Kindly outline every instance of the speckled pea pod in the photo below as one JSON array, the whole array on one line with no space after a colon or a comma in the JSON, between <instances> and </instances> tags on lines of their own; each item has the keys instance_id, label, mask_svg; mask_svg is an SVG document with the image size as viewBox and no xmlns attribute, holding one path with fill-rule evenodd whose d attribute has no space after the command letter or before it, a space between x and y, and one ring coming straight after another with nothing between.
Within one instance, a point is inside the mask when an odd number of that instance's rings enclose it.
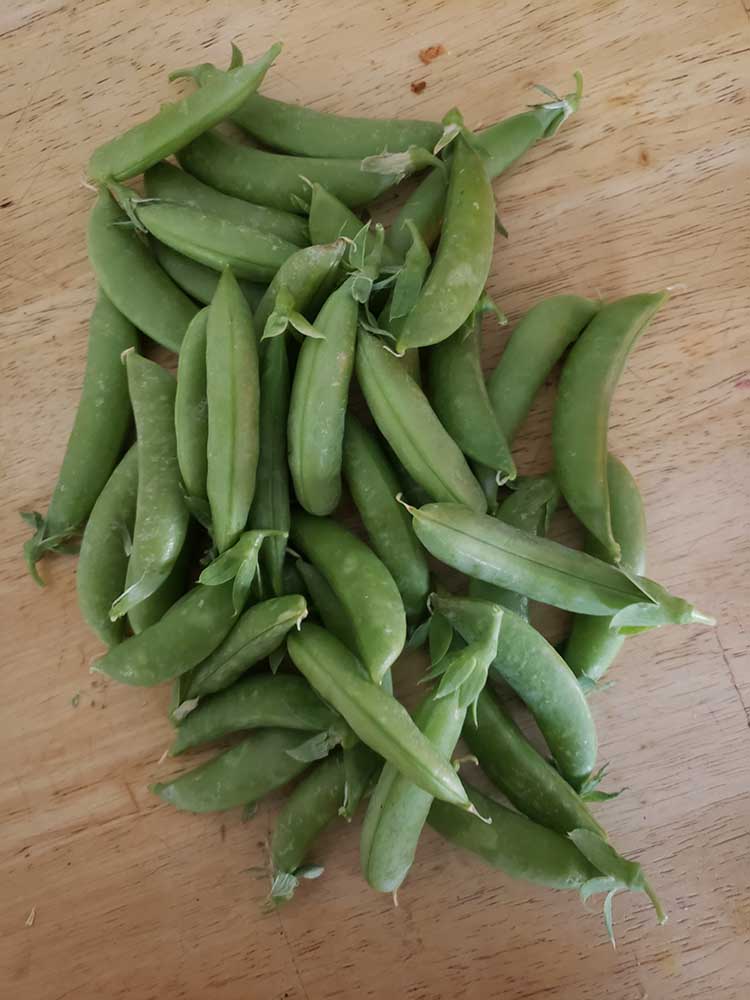
<instances>
[{"instance_id":1,"label":"speckled pea pod","mask_svg":"<svg viewBox=\"0 0 750 1000\"><path fill-rule=\"evenodd\" d=\"M201 310L190 324L185 336L179 360L175 407L175 425L178 463L186 495L190 498L207 499L207 467L208 411L206 383L206 348L208 308Z\"/></svg>"},{"instance_id":2,"label":"speckled pea pod","mask_svg":"<svg viewBox=\"0 0 750 1000\"><path fill-rule=\"evenodd\" d=\"M220 273L181 254L152 237L149 242L156 259L161 267L177 286L198 302L207 305L212 301L220 278ZM238 284L253 311L257 308L266 290L266 285L238 279Z\"/></svg>"}]
</instances>

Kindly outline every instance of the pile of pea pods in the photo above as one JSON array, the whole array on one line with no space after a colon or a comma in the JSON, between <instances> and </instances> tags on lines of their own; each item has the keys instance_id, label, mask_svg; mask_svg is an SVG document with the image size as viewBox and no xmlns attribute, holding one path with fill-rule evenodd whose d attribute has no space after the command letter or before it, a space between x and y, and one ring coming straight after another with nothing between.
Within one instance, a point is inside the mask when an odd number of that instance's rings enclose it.
<instances>
[{"instance_id":1,"label":"pile of pea pods","mask_svg":"<svg viewBox=\"0 0 750 1000\"><path fill-rule=\"evenodd\" d=\"M483 315L505 322L485 290L498 230L492 182L537 142L551 137L580 104L582 86L562 98L543 88L545 101L473 134L454 109L440 122L343 118L261 96L256 91L282 48L278 45L247 65L236 47L226 72L208 63L171 74L195 81L190 94L93 152L87 173L98 192L90 214L87 249L98 287L81 400L47 516L24 514L35 530L24 550L33 575L43 553L80 547L76 586L83 618L108 647L93 669L128 685L172 684L172 757L224 740L214 758L152 788L178 810L203 812L251 806L277 789L289 789L270 843L271 906L289 899L303 880L320 876L314 842L326 827L362 811L361 873L373 889L395 894L412 868L424 824L494 868L546 887L601 894L611 936L613 895L624 888L647 893L661 922L663 910L641 866L619 855L588 805L610 796L598 789L597 738L588 699L629 635L664 625L713 621L645 575L646 532L642 500L632 475L607 448L608 410L627 355L667 297L664 292L638 293L606 304L569 294L540 301L518 322L494 371L485 379L480 362ZM554 466L546 475L518 476L512 446L538 390L561 361L552 435ZM394 694L392 676L403 651L424 645L429 655L423 699L412 715ZM569 638L556 649L529 622L529 600L573 613ZM355 213L415 173L420 175L388 228ZM547 538L551 518L564 502L586 529L583 552ZM494 794L469 786L452 757L462 736ZM540 754L506 711L512 701L528 710L550 757ZM152 341L178 354L177 375L147 356ZM344 485L362 524L356 535L340 520ZM465 583L458 594L439 581L441 563ZM350 405L353 378L359 389L358 420ZM143 174L142 192L126 182Z\"/></svg>"}]
</instances>

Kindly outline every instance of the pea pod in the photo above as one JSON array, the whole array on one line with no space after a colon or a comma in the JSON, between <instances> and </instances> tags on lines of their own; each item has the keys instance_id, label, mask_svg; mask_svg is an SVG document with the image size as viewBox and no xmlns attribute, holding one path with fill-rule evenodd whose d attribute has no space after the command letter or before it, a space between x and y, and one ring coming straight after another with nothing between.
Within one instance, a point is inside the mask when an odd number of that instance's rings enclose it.
<instances>
[{"instance_id":1,"label":"pea pod","mask_svg":"<svg viewBox=\"0 0 750 1000\"><path fill-rule=\"evenodd\" d=\"M312 244L330 244L341 238L355 240L362 227L363 223L355 213L319 183L312 183L309 197L308 221L310 240ZM382 251L382 267L389 267L398 264L397 256L385 245ZM368 250L372 249L376 234L372 233L368 235Z\"/></svg>"},{"instance_id":2,"label":"pea pod","mask_svg":"<svg viewBox=\"0 0 750 1000\"><path fill-rule=\"evenodd\" d=\"M335 521L298 512L292 518L290 538L294 546L303 552L325 578L350 619L359 657L373 680L379 684L390 667L403 650L406 634L406 624L403 603L393 578L385 566L363 542Z\"/></svg>"},{"instance_id":3,"label":"pea pod","mask_svg":"<svg viewBox=\"0 0 750 1000\"><path fill-rule=\"evenodd\" d=\"M135 518L138 481L138 465L137 446L133 445L113 471L95 503L83 534L76 576L76 582L79 606L84 620L109 647L115 645L125 638L125 624L123 619L111 623L109 613L112 602L124 590L128 560L128 551Z\"/></svg>"},{"instance_id":4,"label":"pea pod","mask_svg":"<svg viewBox=\"0 0 750 1000\"><path fill-rule=\"evenodd\" d=\"M255 489L259 447L259 383L257 349L251 313L231 271L225 270L208 314L206 359L208 414L207 490L210 505L214 537L219 553L232 546L245 527Z\"/></svg>"},{"instance_id":5,"label":"pea pod","mask_svg":"<svg viewBox=\"0 0 750 1000\"><path fill-rule=\"evenodd\" d=\"M181 254L151 237L150 244L157 261L161 267L174 282L178 286L192 298L203 304L209 305L214 296L220 277L220 273ZM253 311L257 307L265 292L265 286L238 278L238 284Z\"/></svg>"},{"instance_id":6,"label":"pea pod","mask_svg":"<svg viewBox=\"0 0 750 1000\"><path fill-rule=\"evenodd\" d=\"M276 306L278 296L282 289L286 290L293 300L298 311L305 314L311 309L317 311L333 290L338 274L339 267L347 244L343 240L324 245L315 245L301 249L286 260L272 280L256 310L255 319L258 332L261 337Z\"/></svg>"},{"instance_id":7,"label":"pea pod","mask_svg":"<svg viewBox=\"0 0 750 1000\"><path fill-rule=\"evenodd\" d=\"M490 179L481 155L460 133L454 144L444 218L440 241L431 270L416 303L405 319L396 346L399 352L415 347L439 343L455 332L467 319L483 291L491 265L495 231L495 205Z\"/></svg>"},{"instance_id":8,"label":"pea pod","mask_svg":"<svg viewBox=\"0 0 750 1000\"><path fill-rule=\"evenodd\" d=\"M207 500L207 468L208 412L206 381L206 344L208 312L207 308L200 311L189 326L184 339L179 361L175 405L175 425L178 462L183 485L188 497Z\"/></svg>"},{"instance_id":9,"label":"pea pod","mask_svg":"<svg viewBox=\"0 0 750 1000\"><path fill-rule=\"evenodd\" d=\"M128 623L133 633L138 634L159 621L164 615L185 593L188 587L190 546L189 541L186 540L167 578L153 593L130 609L127 616ZM132 578L128 575L132 572L129 565L126 577L126 586Z\"/></svg>"},{"instance_id":10,"label":"pea pod","mask_svg":"<svg viewBox=\"0 0 750 1000\"><path fill-rule=\"evenodd\" d=\"M407 513L395 498L401 489L384 453L373 436L372 437L350 412L346 419L343 458L343 468L348 487L361 518L373 548L391 574L400 592L408 619L416 619L424 613L429 586L429 571L424 553L415 536Z\"/></svg>"},{"instance_id":11,"label":"pea pod","mask_svg":"<svg viewBox=\"0 0 750 1000\"><path fill-rule=\"evenodd\" d=\"M411 477L435 500L460 503L478 512L486 511L486 500L461 451L443 427L423 392L395 357L386 350L377 338L360 330L358 338L356 366L357 377L371 413L380 431Z\"/></svg>"},{"instance_id":12,"label":"pea pod","mask_svg":"<svg viewBox=\"0 0 750 1000\"><path fill-rule=\"evenodd\" d=\"M164 369L131 351L126 358L128 385L135 418L138 441L138 494L134 532L125 591L113 602L110 615L114 622L157 591L170 574L183 547L188 523L188 512L183 499L177 457L174 413L176 380Z\"/></svg>"},{"instance_id":13,"label":"pea pod","mask_svg":"<svg viewBox=\"0 0 750 1000\"><path fill-rule=\"evenodd\" d=\"M363 824L360 845L360 858L362 873L372 887L381 892L394 892L400 887L411 868L422 829L427 819L434 798L430 794L411 782L391 763L386 763L370 800ZM442 756L450 757L460 736L466 709L460 707L458 692L443 698L436 698L434 692L427 696L416 712L414 721L424 735Z\"/></svg>"},{"instance_id":14,"label":"pea pod","mask_svg":"<svg viewBox=\"0 0 750 1000\"><path fill-rule=\"evenodd\" d=\"M128 320L154 340L170 350L178 352L187 327L198 310L194 304L162 269L132 227L128 225L127 217L107 191L101 190L90 214L88 229L88 253L97 280L111 302ZM132 294L135 287L139 294Z\"/></svg>"},{"instance_id":15,"label":"pea pod","mask_svg":"<svg viewBox=\"0 0 750 1000\"><path fill-rule=\"evenodd\" d=\"M236 69L213 80L205 87L172 104L165 105L157 115L133 127L120 136L97 148L89 160L88 176L99 184L113 180L123 180L137 175L183 146L230 115L257 88L281 49L281 45L277 43L255 62Z\"/></svg>"},{"instance_id":16,"label":"pea pod","mask_svg":"<svg viewBox=\"0 0 750 1000\"><path fill-rule=\"evenodd\" d=\"M113 305L100 288L89 325L86 369L81 396L55 489L45 519L35 512L24 516L35 528L34 536L24 544L24 552L31 574L38 583L42 582L36 570L36 563L45 552L61 548L87 519L118 460L131 422L131 412L126 375L119 358L124 351L137 346L137 333L130 323ZM106 409L106 419L101 418Z\"/></svg>"},{"instance_id":17,"label":"pea pod","mask_svg":"<svg viewBox=\"0 0 750 1000\"><path fill-rule=\"evenodd\" d=\"M390 169L387 162L382 169L368 169L365 161L358 159L302 158L267 152L230 142L211 132L207 132L178 152L178 159L182 167L205 183L229 195L274 208L300 213L300 206L307 203L308 182L318 182L350 208L354 208L371 202L412 173L433 162L433 157L425 150L417 149L394 155Z\"/></svg>"},{"instance_id":18,"label":"pea pod","mask_svg":"<svg viewBox=\"0 0 750 1000\"><path fill-rule=\"evenodd\" d=\"M419 509L410 508L418 538L432 555L469 576L513 590L536 600L578 613L613 616L611 628L642 629L668 624L716 624L713 619L645 577L632 575L582 552L576 551L549 540L530 536L489 516L480 515L455 504L431 504Z\"/></svg>"},{"instance_id":19,"label":"pea pod","mask_svg":"<svg viewBox=\"0 0 750 1000\"><path fill-rule=\"evenodd\" d=\"M646 524L643 503L636 481L624 465L610 452L607 465L609 496L613 535L621 547L621 563L631 572L641 574L645 570L646 554ZM575 674L593 681L599 680L613 662L622 647L624 637L610 627L610 619L583 615L574 618L571 630L564 648L564 658ZM600 559L608 558L602 546L592 535L586 534L585 551Z\"/></svg>"},{"instance_id":20,"label":"pea pod","mask_svg":"<svg viewBox=\"0 0 750 1000\"><path fill-rule=\"evenodd\" d=\"M667 297L667 292L629 296L603 307L576 342L562 370L553 420L553 445L556 471L561 490L569 506L589 532L600 542L611 561L619 562L620 548L613 535L607 479L607 438L610 402L629 352Z\"/></svg>"},{"instance_id":21,"label":"pea pod","mask_svg":"<svg viewBox=\"0 0 750 1000\"><path fill-rule=\"evenodd\" d=\"M301 248L310 242L307 222L298 215L252 204L244 200L225 195L169 163L162 162L147 170L144 177L146 197L183 204L207 214L221 217L235 223L276 236Z\"/></svg>"},{"instance_id":22,"label":"pea pod","mask_svg":"<svg viewBox=\"0 0 750 1000\"><path fill-rule=\"evenodd\" d=\"M344 606L331 587L326 578L316 567L298 558L296 566L309 593L311 607L326 630L332 634L356 655L357 651L356 635L350 618Z\"/></svg>"},{"instance_id":23,"label":"pea pod","mask_svg":"<svg viewBox=\"0 0 750 1000\"><path fill-rule=\"evenodd\" d=\"M295 758L288 752L298 746L306 737L306 733L292 729L267 728L256 731L235 746L196 768L169 781L153 785L151 791L180 810L198 813L227 810L239 806L249 805L292 780L305 770L308 764Z\"/></svg>"}]
</instances>

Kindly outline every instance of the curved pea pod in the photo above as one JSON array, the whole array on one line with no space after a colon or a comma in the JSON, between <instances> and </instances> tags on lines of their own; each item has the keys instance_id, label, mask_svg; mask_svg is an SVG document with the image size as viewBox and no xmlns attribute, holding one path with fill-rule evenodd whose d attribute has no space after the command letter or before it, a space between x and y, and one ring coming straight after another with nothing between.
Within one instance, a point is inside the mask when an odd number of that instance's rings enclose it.
<instances>
[{"instance_id":1,"label":"curved pea pod","mask_svg":"<svg viewBox=\"0 0 750 1000\"><path fill-rule=\"evenodd\" d=\"M422 543L432 555L469 576L524 594L532 599L578 613L613 616L611 627L617 629L643 629L668 624L716 624L713 619L645 577L636 576L588 555L543 538L533 537L490 516L481 515L455 504L430 504L419 509L408 508L413 515L415 532Z\"/></svg>"},{"instance_id":2,"label":"curved pea pod","mask_svg":"<svg viewBox=\"0 0 750 1000\"><path fill-rule=\"evenodd\" d=\"M206 86L175 103L166 105L155 116L133 127L120 136L97 148L89 160L87 175L96 182L105 183L111 180L123 180L141 173L149 167L178 150L197 136L229 116L257 88L281 49L281 45L277 43L253 63L240 67L218 77Z\"/></svg>"},{"instance_id":3,"label":"curved pea pod","mask_svg":"<svg viewBox=\"0 0 750 1000\"><path fill-rule=\"evenodd\" d=\"M234 544L245 526L254 494L259 450L259 381L257 347L251 312L230 270L225 270L208 314L206 359L208 414L207 488L214 536L218 551L222 552Z\"/></svg>"},{"instance_id":4,"label":"curved pea pod","mask_svg":"<svg viewBox=\"0 0 750 1000\"><path fill-rule=\"evenodd\" d=\"M34 536L24 544L24 552L31 574L38 583L42 582L36 571L36 563L45 552L60 549L85 522L118 461L131 421L131 412L126 375L120 359L124 351L137 346L137 332L100 289L89 324L86 370L80 399L55 489L45 519L35 512L23 515L35 528Z\"/></svg>"},{"instance_id":5,"label":"curved pea pod","mask_svg":"<svg viewBox=\"0 0 750 1000\"><path fill-rule=\"evenodd\" d=\"M358 655L373 680L379 684L389 668L403 650L406 636L406 623L403 603L393 578L383 563L361 540L335 521L299 512L293 515L290 536L293 545L302 551L325 578L350 619Z\"/></svg>"},{"instance_id":6,"label":"curved pea pod","mask_svg":"<svg viewBox=\"0 0 750 1000\"><path fill-rule=\"evenodd\" d=\"M386 763L370 799L362 828L360 843L360 860L362 873L369 884L380 892L395 892L404 881L413 863L420 835L434 798L410 781L391 763ZM460 735L466 711L460 707L458 692L443 698L436 698L434 691L427 696L417 710L414 720L419 729L441 755L450 758Z\"/></svg>"},{"instance_id":7,"label":"curved pea pod","mask_svg":"<svg viewBox=\"0 0 750 1000\"><path fill-rule=\"evenodd\" d=\"M516 469L507 440L492 408L483 377L480 356L481 310L476 308L462 327L428 352L429 395L434 409L442 424L467 456L493 470L497 478L503 481L515 479Z\"/></svg>"},{"instance_id":8,"label":"curved pea pod","mask_svg":"<svg viewBox=\"0 0 750 1000\"><path fill-rule=\"evenodd\" d=\"M93 669L126 684L142 686L151 686L168 681L185 673L203 660L220 644L235 621L231 585L226 584L221 587L207 587L197 585L172 606L159 621L114 647L94 664Z\"/></svg>"},{"instance_id":9,"label":"curved pea pod","mask_svg":"<svg viewBox=\"0 0 750 1000\"><path fill-rule=\"evenodd\" d=\"M610 452L607 464L609 497L613 534L621 549L621 563L631 572L641 574L645 571L647 532L643 502L636 481L624 465ZM571 630L564 648L564 658L575 674L595 682L603 676L620 651L625 637L610 627L610 620L604 617L579 615L574 618ZM599 559L606 559L607 555L602 545L588 532L585 539L585 551Z\"/></svg>"},{"instance_id":10,"label":"curved pea pod","mask_svg":"<svg viewBox=\"0 0 750 1000\"><path fill-rule=\"evenodd\" d=\"M88 229L88 254L98 282L114 306L138 328L158 343L173 351L178 352L187 327L198 310L195 305L162 269L141 240L109 192L102 189L90 213ZM133 295L134 287L139 291Z\"/></svg>"},{"instance_id":11,"label":"curved pea pod","mask_svg":"<svg viewBox=\"0 0 750 1000\"><path fill-rule=\"evenodd\" d=\"M299 558L296 565L310 597L311 608L324 627L356 655L357 651L356 635L350 616L324 576L316 567Z\"/></svg>"},{"instance_id":12,"label":"curved pea pod","mask_svg":"<svg viewBox=\"0 0 750 1000\"><path fill-rule=\"evenodd\" d=\"M410 476L435 500L460 503L478 512L486 511L486 498L460 450L440 422L422 391L396 358L384 348L379 339L360 330L358 337L356 365L357 377L370 411L380 431Z\"/></svg>"},{"instance_id":13,"label":"curved pea pod","mask_svg":"<svg viewBox=\"0 0 750 1000\"><path fill-rule=\"evenodd\" d=\"M178 462L183 485L188 497L206 500L208 421L208 411L206 381L206 346L208 309L203 309L190 324L185 336L179 360L175 405L175 425Z\"/></svg>"},{"instance_id":14,"label":"curved pea pod","mask_svg":"<svg viewBox=\"0 0 750 1000\"><path fill-rule=\"evenodd\" d=\"M164 369L131 351L126 356L127 378L138 438L138 494L135 524L125 591L113 602L110 615L113 621L129 612L157 591L171 573L184 544L188 521L188 512L183 499L177 457L174 413L176 380Z\"/></svg>"},{"instance_id":15,"label":"curved pea pod","mask_svg":"<svg viewBox=\"0 0 750 1000\"><path fill-rule=\"evenodd\" d=\"M431 270L415 305L406 317L396 345L399 352L410 348L439 343L455 332L467 319L483 291L491 265L495 231L495 204L490 180L481 154L460 134L454 144L444 218L440 241Z\"/></svg>"},{"instance_id":16,"label":"curved pea pod","mask_svg":"<svg viewBox=\"0 0 750 1000\"><path fill-rule=\"evenodd\" d=\"M310 242L314 244L330 244L341 238L355 240L364 224L354 212L319 183L312 183L309 195L308 219ZM389 247L383 246L381 262L384 268L398 264L398 258ZM368 233L367 250L371 251L374 245L375 233Z\"/></svg>"},{"instance_id":17,"label":"curved pea pod","mask_svg":"<svg viewBox=\"0 0 750 1000\"><path fill-rule=\"evenodd\" d=\"M198 302L207 305L212 301L220 278L220 273L193 260L151 237L150 244L156 259L161 267L174 282L181 289ZM238 284L253 311L258 306L266 290L266 286L238 278Z\"/></svg>"},{"instance_id":18,"label":"curved pea pod","mask_svg":"<svg viewBox=\"0 0 750 1000\"><path fill-rule=\"evenodd\" d=\"M542 301L530 309L519 322L508 341L497 365L487 381L487 392L497 420L508 442L512 442L526 417L540 388L566 350L578 337L599 310L601 304L576 295L558 295Z\"/></svg>"},{"instance_id":19,"label":"curved pea pod","mask_svg":"<svg viewBox=\"0 0 750 1000\"><path fill-rule=\"evenodd\" d=\"M148 198L179 203L208 214L224 218L234 223L277 236L286 241L300 247L309 244L309 233L306 221L298 215L252 204L244 200L226 195L203 183L186 172L167 162L160 162L145 172L144 181L145 192Z\"/></svg>"},{"instance_id":20,"label":"curved pea pod","mask_svg":"<svg viewBox=\"0 0 750 1000\"><path fill-rule=\"evenodd\" d=\"M403 178L433 162L434 158L426 150L417 149L395 154L384 163L368 165L363 159L302 158L268 152L229 142L213 132L206 132L177 153L180 166L199 179L222 192L257 204L299 213L308 199L308 182L318 182L349 207L354 208L369 203L400 182Z\"/></svg>"},{"instance_id":21,"label":"curved pea pod","mask_svg":"<svg viewBox=\"0 0 750 1000\"><path fill-rule=\"evenodd\" d=\"M294 663L320 695L339 712L362 741L387 761L393 762L400 772L433 796L452 802L463 808L470 807L459 778L449 761L437 751L416 726L406 710L396 699L370 680L358 661L336 638L317 626L307 624L288 638L288 649Z\"/></svg>"},{"instance_id":22,"label":"curved pea pod","mask_svg":"<svg viewBox=\"0 0 750 1000\"><path fill-rule=\"evenodd\" d=\"M125 638L125 620L110 622L109 613L112 602L122 591L125 585L129 548L135 519L138 479L138 465L137 446L133 445L113 471L94 505L83 534L76 576L78 602L84 620L109 647L115 645Z\"/></svg>"},{"instance_id":23,"label":"curved pea pod","mask_svg":"<svg viewBox=\"0 0 750 1000\"><path fill-rule=\"evenodd\" d=\"M347 244L342 240L323 245L315 245L301 249L287 259L272 280L258 306L254 317L259 335L263 337L270 318L276 309L279 293L285 290L291 298L297 311L303 314L310 310L317 311L333 290Z\"/></svg>"},{"instance_id":24,"label":"curved pea pod","mask_svg":"<svg viewBox=\"0 0 750 1000\"><path fill-rule=\"evenodd\" d=\"M343 456L344 476L373 548L391 574L401 595L408 620L418 618L424 613L429 587L429 571L424 553L413 532L409 515L395 499L400 490L398 481L382 449L372 435L349 413L346 419Z\"/></svg>"},{"instance_id":25,"label":"curved pea pod","mask_svg":"<svg viewBox=\"0 0 750 1000\"><path fill-rule=\"evenodd\" d=\"M601 544L609 559L619 561L620 549L612 531L607 472L607 439L610 403L630 350L668 297L666 291L655 294L641 294L618 300L602 308L575 343L562 369L553 420L553 444L556 472L562 493L571 509L585 527Z\"/></svg>"},{"instance_id":26,"label":"curved pea pod","mask_svg":"<svg viewBox=\"0 0 750 1000\"><path fill-rule=\"evenodd\" d=\"M307 762L298 760L289 753L307 737L306 732L290 729L269 728L256 731L235 746L196 768L169 781L152 785L151 791L180 810L198 813L220 811L251 804L295 778L309 766Z\"/></svg>"},{"instance_id":27,"label":"curved pea pod","mask_svg":"<svg viewBox=\"0 0 750 1000\"><path fill-rule=\"evenodd\" d=\"M582 93L582 81L580 74L576 74L577 91L562 98L552 98L545 103L533 106L526 111L503 120L477 133L474 139L485 155L486 168L491 178L496 178L528 151L537 141L554 135L565 120L578 109ZM400 258L404 256L411 242L407 223L412 221L429 246L438 238L444 211L448 181L444 171L434 168L403 204L389 232L388 244Z\"/></svg>"},{"instance_id":28,"label":"curved pea pod","mask_svg":"<svg viewBox=\"0 0 750 1000\"><path fill-rule=\"evenodd\" d=\"M243 613L227 636L196 666L183 693L186 700L192 700L227 688L246 671L268 656L282 644L287 633L301 622L308 613L305 599L297 594L282 597L273 598L255 605ZM225 584L220 587L206 588L211 591L222 590L230 584Z\"/></svg>"},{"instance_id":29,"label":"curved pea pod","mask_svg":"<svg viewBox=\"0 0 750 1000\"><path fill-rule=\"evenodd\" d=\"M291 675L252 675L241 679L231 686L202 700L199 706L179 722L169 755L175 756L200 745L217 740L230 733L270 726L330 735L334 743L340 742L345 724L331 709L322 702L303 678Z\"/></svg>"}]
</instances>

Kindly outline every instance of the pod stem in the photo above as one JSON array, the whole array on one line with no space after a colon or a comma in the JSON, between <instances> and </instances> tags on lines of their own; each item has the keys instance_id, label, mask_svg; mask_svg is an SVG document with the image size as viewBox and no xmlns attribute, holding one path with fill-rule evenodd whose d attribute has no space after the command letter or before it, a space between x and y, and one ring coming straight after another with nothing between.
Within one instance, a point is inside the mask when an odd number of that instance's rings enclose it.
<instances>
[{"instance_id":1,"label":"pod stem","mask_svg":"<svg viewBox=\"0 0 750 1000\"><path fill-rule=\"evenodd\" d=\"M643 890L652 904L655 911L658 924L662 925L666 923L668 919L668 915L664 911L660 901L649 881L644 875L643 878Z\"/></svg>"}]
</instances>

